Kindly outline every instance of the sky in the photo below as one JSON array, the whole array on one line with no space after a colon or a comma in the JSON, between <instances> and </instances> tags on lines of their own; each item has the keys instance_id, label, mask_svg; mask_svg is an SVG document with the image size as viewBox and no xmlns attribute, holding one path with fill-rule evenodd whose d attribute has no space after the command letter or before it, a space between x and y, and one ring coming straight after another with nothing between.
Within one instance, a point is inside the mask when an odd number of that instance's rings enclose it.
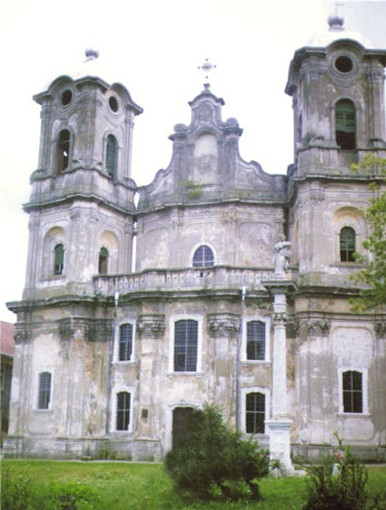
<instances>
[{"instance_id":1,"label":"sky","mask_svg":"<svg viewBox=\"0 0 386 510\"><path fill-rule=\"evenodd\" d=\"M327 17L336 10L344 16L346 29L365 33L378 48L386 48L386 0L373 0L336 2L323 0L68 0L60 3L52 0L0 0L0 58L2 73L0 84L0 233L2 241L0 271L0 320L15 322L16 318L5 306L5 302L22 299L27 256L28 218L21 205L28 202L30 192L29 177L37 167L40 130L40 108L31 97L44 90L58 76L68 74L72 76L82 73L85 49L92 47L101 53L97 63L101 78L110 83L120 82L126 86L135 102L145 110L136 119L133 143L132 177L139 186L150 183L159 169L168 167L171 156L172 143L168 138L177 123L190 124L190 108L188 103L202 91L206 76L200 68L207 58L215 67L209 75L211 90L215 95L224 99L223 118L235 117L244 131L240 141L240 154L245 161L258 161L267 173L285 173L293 158L292 99L284 93L290 62L296 49L305 46L313 34L327 30Z\"/></svg>"}]
</instances>

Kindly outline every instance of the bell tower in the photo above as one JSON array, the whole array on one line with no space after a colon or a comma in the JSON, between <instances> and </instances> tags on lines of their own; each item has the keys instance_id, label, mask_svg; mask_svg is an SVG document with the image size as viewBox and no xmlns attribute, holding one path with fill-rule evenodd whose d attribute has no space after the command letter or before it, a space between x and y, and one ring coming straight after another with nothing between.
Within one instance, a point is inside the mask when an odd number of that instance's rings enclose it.
<instances>
[{"instance_id":1,"label":"bell tower","mask_svg":"<svg viewBox=\"0 0 386 510\"><path fill-rule=\"evenodd\" d=\"M30 232L29 251L24 299L47 298L59 285L64 293L85 293L92 290L92 276L97 274L130 272L132 248L132 223L131 216L134 210L135 184L131 177L132 136L135 116L141 113L142 109L134 103L127 89L119 83L109 84L98 77L96 70L98 53L87 49L82 77L61 76L53 81L47 90L34 96L34 100L41 106L41 131L38 168L31 176L32 192L30 200L24 207L30 215Z\"/></svg>"},{"instance_id":2,"label":"bell tower","mask_svg":"<svg viewBox=\"0 0 386 510\"><path fill-rule=\"evenodd\" d=\"M286 91L293 99L294 127L294 151L296 174L302 176L307 174L338 175L350 173L350 165L360 161L370 151L383 158L386 148L383 68L386 64L386 52L375 48L371 41L361 34L344 29L342 16L334 15L328 18L329 30L325 33L314 36L306 46L296 51L290 66Z\"/></svg>"}]
</instances>

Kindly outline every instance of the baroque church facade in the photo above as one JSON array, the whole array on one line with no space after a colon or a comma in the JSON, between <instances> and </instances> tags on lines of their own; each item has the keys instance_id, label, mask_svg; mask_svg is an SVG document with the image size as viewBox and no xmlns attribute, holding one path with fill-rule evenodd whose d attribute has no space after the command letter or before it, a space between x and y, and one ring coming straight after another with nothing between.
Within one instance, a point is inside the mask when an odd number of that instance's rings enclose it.
<instances>
[{"instance_id":1,"label":"baroque church facade","mask_svg":"<svg viewBox=\"0 0 386 510\"><path fill-rule=\"evenodd\" d=\"M7 304L17 315L16 340L9 435L4 447L5 456L73 458L111 456L136 460L160 460L170 448L184 440L184 426L192 410L211 402L220 408L227 424L256 439L290 469L292 459L315 459L336 445L335 432L364 459L386 461L386 309L353 314L350 302L360 288L351 278L362 266L355 261L354 252L363 252L362 243L370 234L363 211L372 195L369 180L381 180L380 175L350 170L368 154L386 157L384 90L385 50L376 49L365 37L344 30L341 17L329 18L330 29L293 54L285 91L293 98L294 162L284 175L266 174L257 163L243 161L237 148L242 131L236 119L221 120L223 101L212 93L208 84L191 102L191 124L177 124L171 137L172 155L168 169L159 171L151 184L138 188L131 176L131 156L134 118L142 112L123 85L106 83L100 76L60 77L34 99L41 107L41 132L38 169L31 176L32 194L24 209L29 215L29 245L26 280L22 301Z\"/></svg>"}]
</instances>

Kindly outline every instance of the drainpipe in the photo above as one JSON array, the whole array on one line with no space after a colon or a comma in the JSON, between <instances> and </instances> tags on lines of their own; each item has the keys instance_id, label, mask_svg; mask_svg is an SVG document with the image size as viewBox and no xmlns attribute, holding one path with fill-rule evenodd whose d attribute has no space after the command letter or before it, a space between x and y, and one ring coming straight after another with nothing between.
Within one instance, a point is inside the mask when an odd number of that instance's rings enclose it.
<instances>
[{"instance_id":1,"label":"drainpipe","mask_svg":"<svg viewBox=\"0 0 386 510\"><path fill-rule=\"evenodd\" d=\"M108 367L107 380L106 389L107 387L106 404L106 419L105 434L107 440L110 432L111 408L111 400L112 378L112 365L113 359L114 343L117 332L118 324L118 312L119 296L119 292L115 292L114 297L114 310L113 333L110 339L109 344Z\"/></svg>"},{"instance_id":2,"label":"drainpipe","mask_svg":"<svg viewBox=\"0 0 386 510\"><path fill-rule=\"evenodd\" d=\"M247 287L243 286L241 292L241 307L240 314L239 333L237 341L236 360L236 430L240 433L242 428L241 425L242 422L241 417L241 380L240 382L241 374L241 349L243 333L243 329L244 313L246 292L246 288Z\"/></svg>"}]
</instances>

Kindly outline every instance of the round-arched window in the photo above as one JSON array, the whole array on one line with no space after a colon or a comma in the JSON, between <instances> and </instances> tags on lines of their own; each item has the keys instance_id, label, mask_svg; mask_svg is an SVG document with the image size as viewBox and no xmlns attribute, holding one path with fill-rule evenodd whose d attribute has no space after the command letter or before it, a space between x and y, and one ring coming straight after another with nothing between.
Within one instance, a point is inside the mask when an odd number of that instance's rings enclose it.
<instances>
[{"instance_id":1,"label":"round-arched window","mask_svg":"<svg viewBox=\"0 0 386 510\"><path fill-rule=\"evenodd\" d=\"M213 252L210 247L206 245L201 245L195 252L193 258L193 267L212 267L214 264L214 256Z\"/></svg>"}]
</instances>

